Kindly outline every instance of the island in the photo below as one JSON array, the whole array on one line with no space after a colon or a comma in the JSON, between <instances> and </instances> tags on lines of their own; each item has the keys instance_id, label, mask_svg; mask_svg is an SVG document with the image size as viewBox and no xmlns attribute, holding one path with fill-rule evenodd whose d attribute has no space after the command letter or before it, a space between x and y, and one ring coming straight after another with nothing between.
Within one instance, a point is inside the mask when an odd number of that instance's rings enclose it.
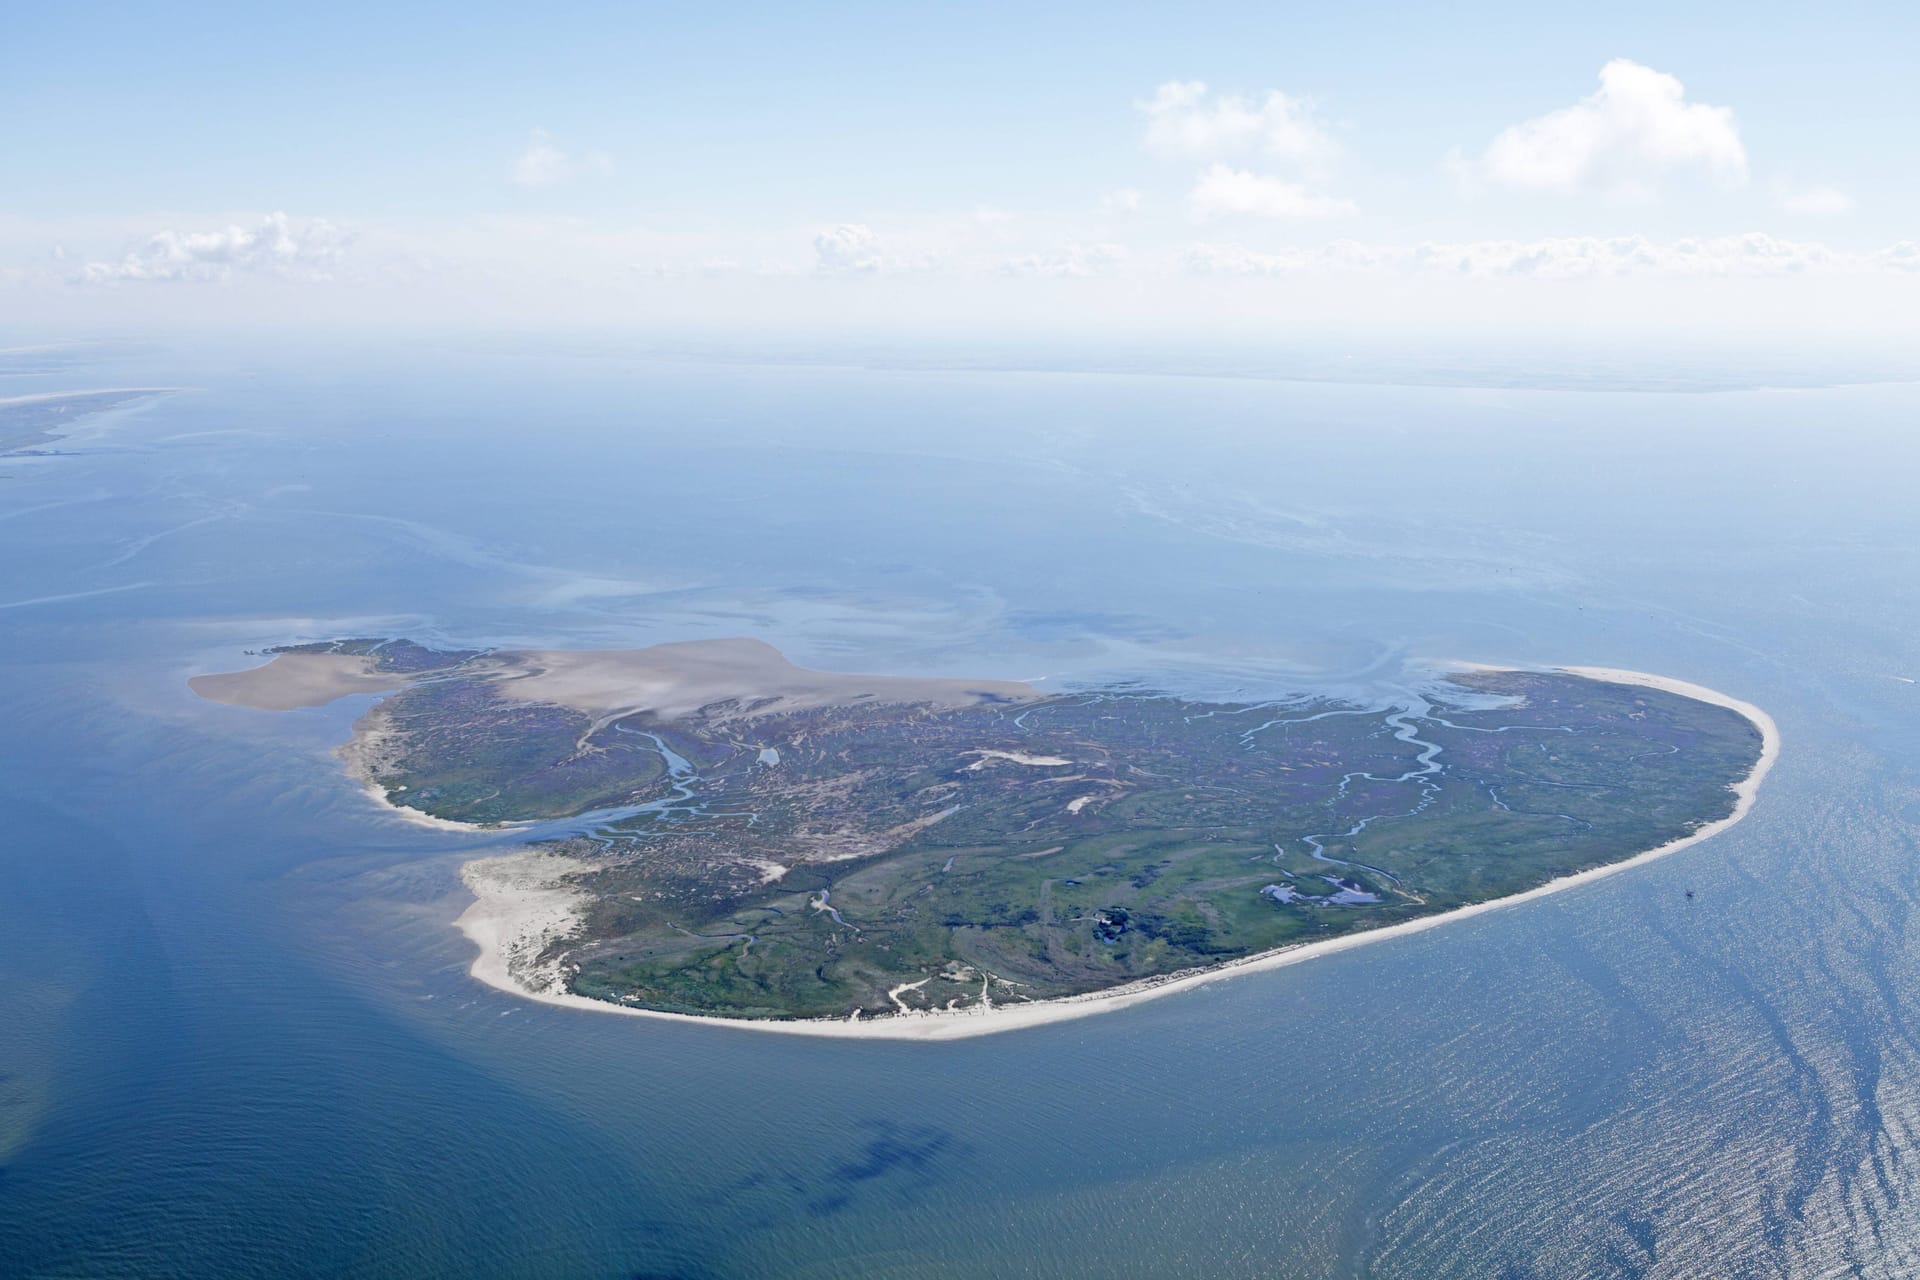
<instances>
[{"instance_id":1,"label":"island","mask_svg":"<svg viewBox=\"0 0 1920 1280\"><path fill-rule=\"evenodd\" d=\"M67 431L84 419L138 401L170 394L171 388L124 388L32 394L0 399L0 455L25 452L37 447L59 441Z\"/></svg>"},{"instance_id":2,"label":"island","mask_svg":"<svg viewBox=\"0 0 1920 1280\"><path fill-rule=\"evenodd\" d=\"M1311 696L1231 703L1197 701L1136 683L1048 692L1025 682L859 675L802 669L756 639L709 640L605 651L444 649L386 637L276 647L263 666L192 678L200 696L237 706L286 711L356 694L376 696L340 752L349 771L396 814L446 827L525 830L523 848L468 861L462 876L477 899L460 924L482 948L475 975L535 999L783 1029L968 1033L1113 1003L1414 928L1550 890L1703 839L1743 814L1778 746L1765 713L1713 691L1629 672L1451 666L1382 706Z\"/></svg>"}]
</instances>

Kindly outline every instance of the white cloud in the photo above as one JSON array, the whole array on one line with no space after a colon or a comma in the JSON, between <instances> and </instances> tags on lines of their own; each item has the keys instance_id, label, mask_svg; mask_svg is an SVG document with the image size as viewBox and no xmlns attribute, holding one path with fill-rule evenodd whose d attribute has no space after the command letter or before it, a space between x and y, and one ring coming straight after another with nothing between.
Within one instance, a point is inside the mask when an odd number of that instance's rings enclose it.
<instances>
[{"instance_id":1,"label":"white cloud","mask_svg":"<svg viewBox=\"0 0 1920 1280\"><path fill-rule=\"evenodd\" d=\"M539 188L553 186L583 175L605 176L612 171L612 160L603 152L594 151L575 156L559 148L544 129L536 128L530 131L528 144L515 160L511 168L510 179L514 184L526 188Z\"/></svg>"},{"instance_id":2,"label":"white cloud","mask_svg":"<svg viewBox=\"0 0 1920 1280\"><path fill-rule=\"evenodd\" d=\"M1202 157L1255 153L1300 164L1314 164L1332 157L1339 148L1311 116L1300 101L1274 89L1257 101L1237 96L1212 97L1203 81L1172 82L1160 84L1151 99L1135 104L1147 117L1146 146L1161 155Z\"/></svg>"},{"instance_id":3,"label":"white cloud","mask_svg":"<svg viewBox=\"0 0 1920 1280\"><path fill-rule=\"evenodd\" d=\"M1159 85L1152 97L1135 105L1147 118L1145 145L1157 154L1213 161L1199 176L1187 199L1192 216L1202 221L1226 217L1295 219L1328 217L1353 212L1352 202L1318 192L1323 166L1339 149L1301 102L1275 89L1260 97L1216 96L1201 81L1170 81ZM1297 176L1282 176L1229 165L1227 158L1253 157L1293 168ZM1103 206L1107 212L1133 212L1140 204L1139 192L1127 189L1110 194Z\"/></svg>"},{"instance_id":4,"label":"white cloud","mask_svg":"<svg viewBox=\"0 0 1920 1280\"><path fill-rule=\"evenodd\" d=\"M1179 261L1186 274L1205 276L1272 276L1317 273L1387 272L1479 278L1585 279L1659 275L1691 277L1783 277L1818 272L1855 274L1885 268L1920 271L1920 247L1908 241L1871 255L1848 254L1816 242L1791 241L1758 232L1733 236L1692 238L1660 243L1643 236L1546 238L1533 240L1492 240L1392 246L1337 241L1316 250L1293 248L1257 252L1236 244L1200 243L1187 246Z\"/></svg>"},{"instance_id":5,"label":"white cloud","mask_svg":"<svg viewBox=\"0 0 1920 1280\"><path fill-rule=\"evenodd\" d=\"M632 263L629 271L659 279L718 278L736 275L744 270L742 263L733 257L717 256L693 261L663 261L650 264Z\"/></svg>"},{"instance_id":6,"label":"white cloud","mask_svg":"<svg viewBox=\"0 0 1920 1280\"><path fill-rule=\"evenodd\" d=\"M1085 244L1071 243L1055 254L1028 254L1005 260L1000 268L1004 274L1029 277L1083 278L1106 274L1124 262L1128 255L1121 245L1107 243Z\"/></svg>"},{"instance_id":7,"label":"white cloud","mask_svg":"<svg viewBox=\"0 0 1920 1280\"><path fill-rule=\"evenodd\" d=\"M1900 241L1871 256L1876 265L1902 272L1920 272L1920 242L1910 241Z\"/></svg>"},{"instance_id":8,"label":"white cloud","mask_svg":"<svg viewBox=\"0 0 1920 1280\"><path fill-rule=\"evenodd\" d=\"M1412 251L1410 262L1417 268L1477 276L1522 276L1542 278L1596 278L1655 273L1688 276L1744 277L1793 275L1812 270L1860 265L1854 260L1820 243L1789 241L1758 232L1732 236L1681 239L1661 245L1643 236L1550 238L1530 241L1488 241L1421 245Z\"/></svg>"},{"instance_id":9,"label":"white cloud","mask_svg":"<svg viewBox=\"0 0 1920 1280\"><path fill-rule=\"evenodd\" d=\"M1301 183L1233 168L1217 163L1202 174L1189 199L1193 215L1203 220L1227 216L1271 218L1322 218L1354 212L1353 202L1311 191Z\"/></svg>"},{"instance_id":10,"label":"white cloud","mask_svg":"<svg viewBox=\"0 0 1920 1280\"><path fill-rule=\"evenodd\" d=\"M1499 240L1452 243L1423 243L1410 251L1406 260L1414 269L1470 276L1531 276L1541 278L1564 278L1624 274L1640 269L1658 269L1661 263L1653 245L1642 236L1618 237L1565 237L1526 241Z\"/></svg>"},{"instance_id":11,"label":"white cloud","mask_svg":"<svg viewBox=\"0 0 1920 1280\"><path fill-rule=\"evenodd\" d=\"M843 224L816 234L813 241L816 269L823 274L845 275L877 273L882 267L879 238L869 227L859 224Z\"/></svg>"},{"instance_id":12,"label":"white cloud","mask_svg":"<svg viewBox=\"0 0 1920 1280\"><path fill-rule=\"evenodd\" d=\"M1109 214L1131 215L1139 211L1143 202L1143 194L1136 188L1118 188L1105 194L1100 202L1102 211Z\"/></svg>"},{"instance_id":13,"label":"white cloud","mask_svg":"<svg viewBox=\"0 0 1920 1280\"><path fill-rule=\"evenodd\" d=\"M1477 169L1489 181L1509 187L1568 193L1594 191L1619 199L1651 196L1661 178L1675 171L1698 169L1727 184L1745 180L1748 159L1731 109L1686 101L1683 83L1674 77L1625 59L1614 59L1601 68L1599 90L1581 102L1506 129L1491 141Z\"/></svg>"},{"instance_id":14,"label":"white cloud","mask_svg":"<svg viewBox=\"0 0 1920 1280\"><path fill-rule=\"evenodd\" d=\"M1735 236L1679 240L1667 250L1664 265L1667 269L1707 275L1780 275L1834 268L1850 269L1860 264L1855 255L1843 253L1818 242L1792 242L1757 231Z\"/></svg>"},{"instance_id":15,"label":"white cloud","mask_svg":"<svg viewBox=\"0 0 1920 1280\"><path fill-rule=\"evenodd\" d=\"M211 231L162 230L115 262L88 261L77 278L85 283L107 283L126 280L179 281L225 280L239 274L265 274L290 279L323 280L353 239L351 234L322 219L297 219L276 211L249 228L237 225Z\"/></svg>"},{"instance_id":16,"label":"white cloud","mask_svg":"<svg viewBox=\"0 0 1920 1280\"><path fill-rule=\"evenodd\" d=\"M1856 204L1850 195L1833 187L1820 185L1801 187L1783 180L1775 185L1775 196L1780 208L1790 214L1816 216L1834 216L1850 213Z\"/></svg>"},{"instance_id":17,"label":"white cloud","mask_svg":"<svg viewBox=\"0 0 1920 1280\"><path fill-rule=\"evenodd\" d=\"M1187 247L1182 253L1182 263L1187 274L1198 276L1280 276L1309 269L1316 264L1310 255L1294 251L1279 253L1256 252L1238 244L1197 243Z\"/></svg>"}]
</instances>

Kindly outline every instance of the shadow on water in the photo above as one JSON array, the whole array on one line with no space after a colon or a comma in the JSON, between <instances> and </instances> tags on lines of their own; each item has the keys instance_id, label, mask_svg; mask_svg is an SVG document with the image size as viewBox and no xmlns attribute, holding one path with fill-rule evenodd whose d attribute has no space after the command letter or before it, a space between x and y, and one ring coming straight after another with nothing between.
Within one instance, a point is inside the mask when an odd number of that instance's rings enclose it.
<instances>
[{"instance_id":1,"label":"shadow on water","mask_svg":"<svg viewBox=\"0 0 1920 1280\"><path fill-rule=\"evenodd\" d=\"M937 1181L936 1162L956 1146L952 1132L924 1127L903 1128L884 1121L871 1121L865 1127L876 1132L855 1157L828 1170L825 1181L833 1190L808 1202L808 1212L819 1216L844 1210L852 1203L855 1193L874 1183L872 1190L905 1202Z\"/></svg>"},{"instance_id":2,"label":"shadow on water","mask_svg":"<svg viewBox=\"0 0 1920 1280\"><path fill-rule=\"evenodd\" d=\"M788 1159L750 1172L700 1200L707 1209L732 1214L763 1228L775 1225L783 1216L797 1211L811 1218L827 1218L858 1207L908 1209L925 1198L952 1175L966 1156L966 1144L950 1129L869 1118L853 1122L846 1132L820 1134L811 1160Z\"/></svg>"}]
</instances>

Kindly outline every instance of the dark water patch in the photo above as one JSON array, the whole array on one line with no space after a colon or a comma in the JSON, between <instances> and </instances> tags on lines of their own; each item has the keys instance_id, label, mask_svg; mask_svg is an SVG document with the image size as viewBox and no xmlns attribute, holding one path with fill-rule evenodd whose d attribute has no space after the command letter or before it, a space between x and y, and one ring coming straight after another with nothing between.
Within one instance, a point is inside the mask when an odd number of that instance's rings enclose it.
<instances>
[{"instance_id":1,"label":"dark water patch","mask_svg":"<svg viewBox=\"0 0 1920 1280\"><path fill-rule=\"evenodd\" d=\"M826 1170L822 1181L831 1189L814 1197L806 1206L809 1213L819 1217L841 1212L853 1206L856 1196L879 1195L901 1205L920 1197L938 1181L944 1160L957 1153L959 1147L953 1132L926 1126L903 1126L887 1121L871 1121L862 1126L875 1134L850 1158Z\"/></svg>"}]
</instances>

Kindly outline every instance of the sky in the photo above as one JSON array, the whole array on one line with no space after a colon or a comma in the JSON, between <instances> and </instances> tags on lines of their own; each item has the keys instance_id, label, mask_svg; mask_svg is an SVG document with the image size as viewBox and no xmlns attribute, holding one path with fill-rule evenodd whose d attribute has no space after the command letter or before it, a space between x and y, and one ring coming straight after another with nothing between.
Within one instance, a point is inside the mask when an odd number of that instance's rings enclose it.
<instances>
[{"instance_id":1,"label":"sky","mask_svg":"<svg viewBox=\"0 0 1920 1280\"><path fill-rule=\"evenodd\" d=\"M0 19L0 304L12 329L220 325L621 327L725 333L776 330L1270 336L1317 332L1856 335L1900 339L1920 331L1920 80L1910 68L1920 17L1915 5L1116 4L381 6L20 5Z\"/></svg>"}]
</instances>

